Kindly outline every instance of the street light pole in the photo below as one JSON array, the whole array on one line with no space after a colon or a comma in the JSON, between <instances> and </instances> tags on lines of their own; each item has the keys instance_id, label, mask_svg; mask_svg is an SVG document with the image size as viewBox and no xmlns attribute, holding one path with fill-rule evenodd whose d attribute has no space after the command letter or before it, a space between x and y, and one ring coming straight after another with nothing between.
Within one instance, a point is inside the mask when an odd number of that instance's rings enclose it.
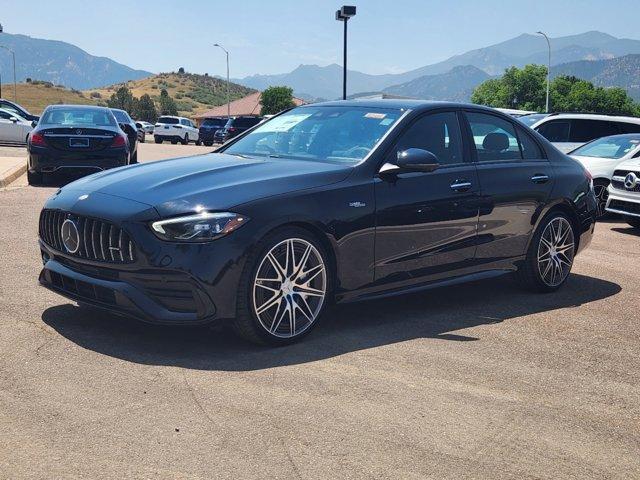
<instances>
[{"instance_id":1,"label":"street light pole","mask_svg":"<svg viewBox=\"0 0 640 480\"><path fill-rule=\"evenodd\" d=\"M335 16L337 21L341 21L344 23L343 44L343 97L342 95L343 100L346 100L347 94L347 23L350 18L356 15L356 6L342 6L340 10L337 10Z\"/></svg>"},{"instance_id":2,"label":"street light pole","mask_svg":"<svg viewBox=\"0 0 640 480\"><path fill-rule=\"evenodd\" d=\"M226 89L227 91L227 117L229 120L230 116L230 92L229 63L229 54L227 50L222 46L217 43L213 45L221 49L225 52L226 56L226 62L227 84Z\"/></svg>"},{"instance_id":3,"label":"street light pole","mask_svg":"<svg viewBox=\"0 0 640 480\"><path fill-rule=\"evenodd\" d=\"M550 84L550 79L551 57L551 48L550 41L547 35L541 31L535 33L542 35L546 40L548 47L548 61L547 78L546 101L546 113L549 113L549 106Z\"/></svg>"}]
</instances>

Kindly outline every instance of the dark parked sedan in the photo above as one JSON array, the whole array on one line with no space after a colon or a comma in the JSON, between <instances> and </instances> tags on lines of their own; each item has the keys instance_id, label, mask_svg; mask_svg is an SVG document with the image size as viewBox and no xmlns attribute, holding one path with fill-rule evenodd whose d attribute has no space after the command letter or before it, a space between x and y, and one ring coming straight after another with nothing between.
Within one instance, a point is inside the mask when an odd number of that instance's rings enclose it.
<instances>
[{"instance_id":1,"label":"dark parked sedan","mask_svg":"<svg viewBox=\"0 0 640 480\"><path fill-rule=\"evenodd\" d=\"M227 122L227 118L208 118L203 120L203 121L199 128L199 138L205 146L210 146L214 144L215 138L215 134L225 126Z\"/></svg>"},{"instance_id":2,"label":"dark parked sedan","mask_svg":"<svg viewBox=\"0 0 640 480\"><path fill-rule=\"evenodd\" d=\"M48 200L40 216L41 284L73 300L148 321L169 324L191 324L232 319L238 333L253 341L278 345L299 339L316 325L328 303L368 299L514 272L529 289L546 292L557 290L568 278L575 255L589 244L594 229L596 204L591 178L584 168L514 119L487 108L469 105L386 100L334 102L304 106L282 113L226 145L218 153L138 165L81 179L63 188Z\"/></svg>"},{"instance_id":3,"label":"dark parked sedan","mask_svg":"<svg viewBox=\"0 0 640 480\"><path fill-rule=\"evenodd\" d=\"M68 105L55 105L46 108L37 126L30 134L28 140L28 154L27 171L29 184L42 183L43 175L56 172L83 173L94 173L98 171L130 164L129 140L119 126L111 110L103 107Z\"/></svg>"},{"instance_id":4,"label":"dark parked sedan","mask_svg":"<svg viewBox=\"0 0 640 480\"><path fill-rule=\"evenodd\" d=\"M137 148L140 137L137 125L136 124L125 110L111 108L111 109L121 129L127 135L130 154L130 163L138 163ZM144 143L144 131L141 138Z\"/></svg>"},{"instance_id":5,"label":"dark parked sedan","mask_svg":"<svg viewBox=\"0 0 640 480\"><path fill-rule=\"evenodd\" d=\"M223 143L243 133L256 125L262 121L262 117L250 116L239 116L227 120L224 126L216 131L214 135L214 139L216 143Z\"/></svg>"}]
</instances>

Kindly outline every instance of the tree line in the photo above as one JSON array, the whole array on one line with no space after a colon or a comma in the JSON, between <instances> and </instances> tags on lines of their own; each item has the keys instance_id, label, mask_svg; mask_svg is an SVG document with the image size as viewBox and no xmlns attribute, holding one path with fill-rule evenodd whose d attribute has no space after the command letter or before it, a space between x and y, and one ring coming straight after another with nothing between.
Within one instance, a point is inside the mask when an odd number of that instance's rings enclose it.
<instances>
[{"instance_id":1,"label":"tree line","mask_svg":"<svg viewBox=\"0 0 640 480\"><path fill-rule=\"evenodd\" d=\"M562 75L557 77L550 82L550 112L590 113L640 116L640 105L631 98L624 89L619 87L609 88L599 87L588 81L572 76ZM532 64L520 69L516 67L507 68L502 77L487 80L474 89L471 98L471 102L497 108L508 108L544 112L546 100L546 80L547 70L546 66Z\"/></svg>"},{"instance_id":2,"label":"tree line","mask_svg":"<svg viewBox=\"0 0 640 480\"><path fill-rule=\"evenodd\" d=\"M107 107L122 109L128 112L130 116L136 120L140 120L152 123L155 123L159 115L178 115L178 111L177 106L174 100L168 93L166 89L162 89L158 98L158 107L150 95L145 94L138 98L134 97L129 88L123 84L107 101Z\"/></svg>"}]
</instances>

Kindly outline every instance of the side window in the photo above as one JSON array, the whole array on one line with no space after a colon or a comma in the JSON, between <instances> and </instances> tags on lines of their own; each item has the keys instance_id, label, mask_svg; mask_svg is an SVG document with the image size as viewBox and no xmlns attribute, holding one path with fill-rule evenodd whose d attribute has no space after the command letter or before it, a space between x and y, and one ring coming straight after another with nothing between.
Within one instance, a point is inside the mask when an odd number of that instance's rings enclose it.
<instances>
[{"instance_id":1,"label":"side window","mask_svg":"<svg viewBox=\"0 0 640 480\"><path fill-rule=\"evenodd\" d=\"M617 125L621 133L640 133L640 124L622 122L618 122Z\"/></svg>"},{"instance_id":2,"label":"side window","mask_svg":"<svg viewBox=\"0 0 640 480\"><path fill-rule=\"evenodd\" d=\"M606 136L618 134L619 132L614 122L601 121L597 120L584 120L576 119L572 121L570 136L570 142L586 142Z\"/></svg>"},{"instance_id":3,"label":"side window","mask_svg":"<svg viewBox=\"0 0 640 480\"><path fill-rule=\"evenodd\" d=\"M556 120L554 121L550 121L543 124L538 127L537 130L541 135L551 142L569 142L569 133L570 125L569 121L565 120Z\"/></svg>"},{"instance_id":4,"label":"side window","mask_svg":"<svg viewBox=\"0 0 640 480\"><path fill-rule=\"evenodd\" d=\"M466 115L470 125L479 162L507 160L518 160L522 159L520 148L516 134L514 125L508 121L496 116L482 113L472 112L467 112Z\"/></svg>"},{"instance_id":5,"label":"side window","mask_svg":"<svg viewBox=\"0 0 640 480\"><path fill-rule=\"evenodd\" d=\"M440 164L455 164L463 162L461 133L456 112L445 112L425 115L412 124L407 131L402 134L397 143L393 154L395 159L396 152L412 148L417 148L429 151L436 155Z\"/></svg>"},{"instance_id":6,"label":"side window","mask_svg":"<svg viewBox=\"0 0 640 480\"><path fill-rule=\"evenodd\" d=\"M0 111L0 118L2 119L6 119L8 120L12 115L8 113Z\"/></svg>"},{"instance_id":7,"label":"side window","mask_svg":"<svg viewBox=\"0 0 640 480\"><path fill-rule=\"evenodd\" d=\"M533 139L524 129L518 127L517 130L518 137L519 139L523 157L525 160L529 160L544 159L545 157L537 143Z\"/></svg>"}]
</instances>

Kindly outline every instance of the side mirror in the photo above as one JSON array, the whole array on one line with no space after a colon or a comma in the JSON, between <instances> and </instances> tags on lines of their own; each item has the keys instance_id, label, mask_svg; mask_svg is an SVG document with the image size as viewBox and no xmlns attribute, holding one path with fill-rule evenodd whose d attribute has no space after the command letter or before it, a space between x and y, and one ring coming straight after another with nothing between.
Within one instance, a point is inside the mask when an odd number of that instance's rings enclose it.
<instances>
[{"instance_id":1,"label":"side mirror","mask_svg":"<svg viewBox=\"0 0 640 480\"><path fill-rule=\"evenodd\" d=\"M409 148L409 149L397 152L397 161L396 163L399 168L406 171L423 172L431 172L435 170L439 167L439 162L437 156L431 152L426 150L415 148Z\"/></svg>"},{"instance_id":2,"label":"side mirror","mask_svg":"<svg viewBox=\"0 0 640 480\"><path fill-rule=\"evenodd\" d=\"M38 122L38 120L33 120L31 123L32 128L35 128L37 126Z\"/></svg>"},{"instance_id":3,"label":"side mirror","mask_svg":"<svg viewBox=\"0 0 640 480\"><path fill-rule=\"evenodd\" d=\"M9 119L11 122L16 123L18 122L18 118L14 116L11 116Z\"/></svg>"}]
</instances>

